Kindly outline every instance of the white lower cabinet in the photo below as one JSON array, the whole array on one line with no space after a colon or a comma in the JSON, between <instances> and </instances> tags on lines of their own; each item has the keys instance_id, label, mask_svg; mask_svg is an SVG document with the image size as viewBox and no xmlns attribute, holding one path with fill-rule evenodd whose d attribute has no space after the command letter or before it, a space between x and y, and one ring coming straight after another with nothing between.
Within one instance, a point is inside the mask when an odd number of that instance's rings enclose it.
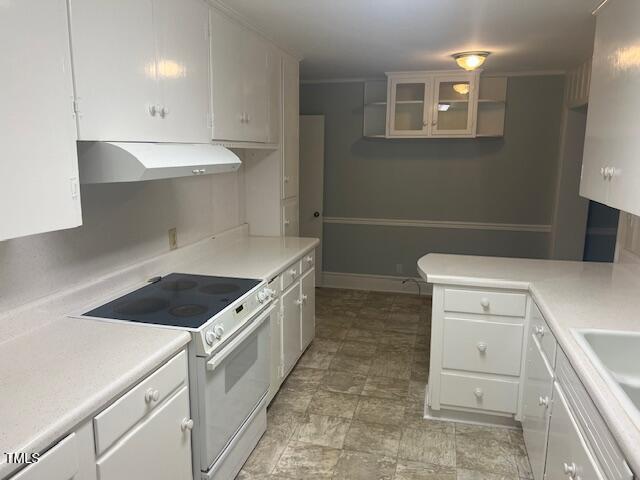
<instances>
[{"instance_id":1,"label":"white lower cabinet","mask_svg":"<svg viewBox=\"0 0 640 480\"><path fill-rule=\"evenodd\" d=\"M304 351L314 338L315 334L315 269L311 267L302 277L300 282L301 300L301 351Z\"/></svg>"},{"instance_id":2,"label":"white lower cabinet","mask_svg":"<svg viewBox=\"0 0 640 480\"><path fill-rule=\"evenodd\" d=\"M543 480L544 472L553 385L553 373L543 356L540 346L535 338L530 337L526 360L526 372L523 387L523 407L522 422L524 437L533 475L535 480Z\"/></svg>"},{"instance_id":3,"label":"white lower cabinet","mask_svg":"<svg viewBox=\"0 0 640 480\"><path fill-rule=\"evenodd\" d=\"M587 445L571 412L563 391L559 384L555 382L553 394L553 411L549 431L549 439L547 452L545 480L563 480L567 479L600 480L604 478L599 469Z\"/></svg>"},{"instance_id":4,"label":"white lower cabinet","mask_svg":"<svg viewBox=\"0 0 640 480\"><path fill-rule=\"evenodd\" d=\"M188 387L184 386L146 419L131 430L107 453L97 461L97 469L100 480L121 480L145 478L152 478L156 480L187 480L192 478L191 455L191 438Z\"/></svg>"},{"instance_id":5,"label":"white lower cabinet","mask_svg":"<svg viewBox=\"0 0 640 480\"><path fill-rule=\"evenodd\" d=\"M278 297L279 307L279 315L272 315L271 346L271 383L268 396L268 402L275 396L285 378L291 371L305 350L311 343L315 335L315 270L314 265L315 253L312 251L299 258L293 263L284 268L270 284L271 288L278 292L284 292Z\"/></svg>"},{"instance_id":6,"label":"white lower cabinet","mask_svg":"<svg viewBox=\"0 0 640 480\"><path fill-rule=\"evenodd\" d=\"M300 317L301 313L300 296L300 286L299 282L295 282L281 297L282 319L282 341L283 363L283 369L286 375L292 369L300 356L301 352L301 326Z\"/></svg>"},{"instance_id":7,"label":"white lower cabinet","mask_svg":"<svg viewBox=\"0 0 640 480\"><path fill-rule=\"evenodd\" d=\"M66 437L48 451L39 457L38 461L23 470L11 478L11 480L39 480L45 478L49 480L72 480L76 479L79 472L78 439L75 432Z\"/></svg>"}]
</instances>

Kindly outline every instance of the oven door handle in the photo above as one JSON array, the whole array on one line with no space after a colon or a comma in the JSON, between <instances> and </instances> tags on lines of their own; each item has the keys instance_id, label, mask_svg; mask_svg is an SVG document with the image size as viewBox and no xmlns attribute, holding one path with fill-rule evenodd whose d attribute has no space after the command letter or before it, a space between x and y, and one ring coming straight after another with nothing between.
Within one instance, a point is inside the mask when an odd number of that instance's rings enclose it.
<instances>
[{"instance_id":1,"label":"oven door handle","mask_svg":"<svg viewBox=\"0 0 640 480\"><path fill-rule=\"evenodd\" d=\"M270 316L275 308L275 305L271 305L268 309L261 313L257 319L253 321L251 325L242 331L221 350L207 361L206 366L207 371L214 371L224 359L241 343L245 340L264 323L265 319Z\"/></svg>"}]
</instances>

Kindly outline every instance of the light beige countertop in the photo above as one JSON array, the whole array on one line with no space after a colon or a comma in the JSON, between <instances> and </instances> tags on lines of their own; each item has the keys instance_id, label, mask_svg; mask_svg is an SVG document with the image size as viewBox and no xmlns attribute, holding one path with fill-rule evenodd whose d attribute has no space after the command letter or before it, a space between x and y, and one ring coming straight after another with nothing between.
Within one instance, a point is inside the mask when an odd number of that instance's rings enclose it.
<instances>
[{"instance_id":1,"label":"light beige countertop","mask_svg":"<svg viewBox=\"0 0 640 480\"><path fill-rule=\"evenodd\" d=\"M72 318L67 315L82 313L87 305L102 303L140 286L150 277L174 272L268 279L298 258L313 250L319 243L318 239L290 237L247 237L245 226L229 232L145 261L91 282L71 287L55 295L0 315L0 452L40 452L50 446L136 383L185 346L191 338L187 332L176 330ZM0 455L0 479L16 469Z\"/></svg>"},{"instance_id":2,"label":"light beige countertop","mask_svg":"<svg viewBox=\"0 0 640 480\"><path fill-rule=\"evenodd\" d=\"M120 325L76 319L58 318L39 328L0 345L0 452L40 452L58 440L144 377L188 343L191 337L187 332L130 325ZM7 464L4 455L0 459L0 479L15 469L16 465Z\"/></svg>"},{"instance_id":3,"label":"light beige countertop","mask_svg":"<svg viewBox=\"0 0 640 480\"><path fill-rule=\"evenodd\" d=\"M629 464L636 474L640 474L640 426L625 410L589 358L574 338L571 329L590 328L640 332L640 265L558 261L434 254L429 254L418 260L418 270L421 276L430 283L496 288L504 288L528 291L540 309L566 355L584 384L626 457Z\"/></svg>"}]
</instances>

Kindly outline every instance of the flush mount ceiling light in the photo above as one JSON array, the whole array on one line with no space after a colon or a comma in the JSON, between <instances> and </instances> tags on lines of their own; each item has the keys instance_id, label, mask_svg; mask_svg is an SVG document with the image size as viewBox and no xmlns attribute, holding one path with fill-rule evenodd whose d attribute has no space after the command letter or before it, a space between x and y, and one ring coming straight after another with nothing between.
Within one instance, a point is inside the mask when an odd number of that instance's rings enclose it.
<instances>
[{"instance_id":1,"label":"flush mount ceiling light","mask_svg":"<svg viewBox=\"0 0 640 480\"><path fill-rule=\"evenodd\" d=\"M461 83L457 84L453 84L453 90L459 94L462 95L466 95L470 92L470 87L468 83Z\"/></svg>"},{"instance_id":2,"label":"flush mount ceiling light","mask_svg":"<svg viewBox=\"0 0 640 480\"><path fill-rule=\"evenodd\" d=\"M443 104L441 103L437 105L437 110L441 112L445 112L449 110L450 106L450 104Z\"/></svg>"},{"instance_id":3,"label":"flush mount ceiling light","mask_svg":"<svg viewBox=\"0 0 640 480\"><path fill-rule=\"evenodd\" d=\"M475 70L483 64L490 52L484 51L470 51L468 52L463 52L457 53L452 55L458 65L462 68L468 71Z\"/></svg>"}]
</instances>

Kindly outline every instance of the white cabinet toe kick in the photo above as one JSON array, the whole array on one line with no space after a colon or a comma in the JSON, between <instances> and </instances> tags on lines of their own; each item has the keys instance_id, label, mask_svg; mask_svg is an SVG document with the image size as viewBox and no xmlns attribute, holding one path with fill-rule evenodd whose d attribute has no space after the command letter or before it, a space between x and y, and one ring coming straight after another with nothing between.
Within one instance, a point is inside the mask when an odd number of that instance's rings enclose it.
<instances>
[{"instance_id":1,"label":"white cabinet toe kick","mask_svg":"<svg viewBox=\"0 0 640 480\"><path fill-rule=\"evenodd\" d=\"M517 427L521 425L534 480L598 479L627 480L634 478L617 443L558 343L552 331L528 292L503 289L475 288L435 284L433 290L430 366L425 409L427 417L466 422Z\"/></svg>"}]
</instances>

